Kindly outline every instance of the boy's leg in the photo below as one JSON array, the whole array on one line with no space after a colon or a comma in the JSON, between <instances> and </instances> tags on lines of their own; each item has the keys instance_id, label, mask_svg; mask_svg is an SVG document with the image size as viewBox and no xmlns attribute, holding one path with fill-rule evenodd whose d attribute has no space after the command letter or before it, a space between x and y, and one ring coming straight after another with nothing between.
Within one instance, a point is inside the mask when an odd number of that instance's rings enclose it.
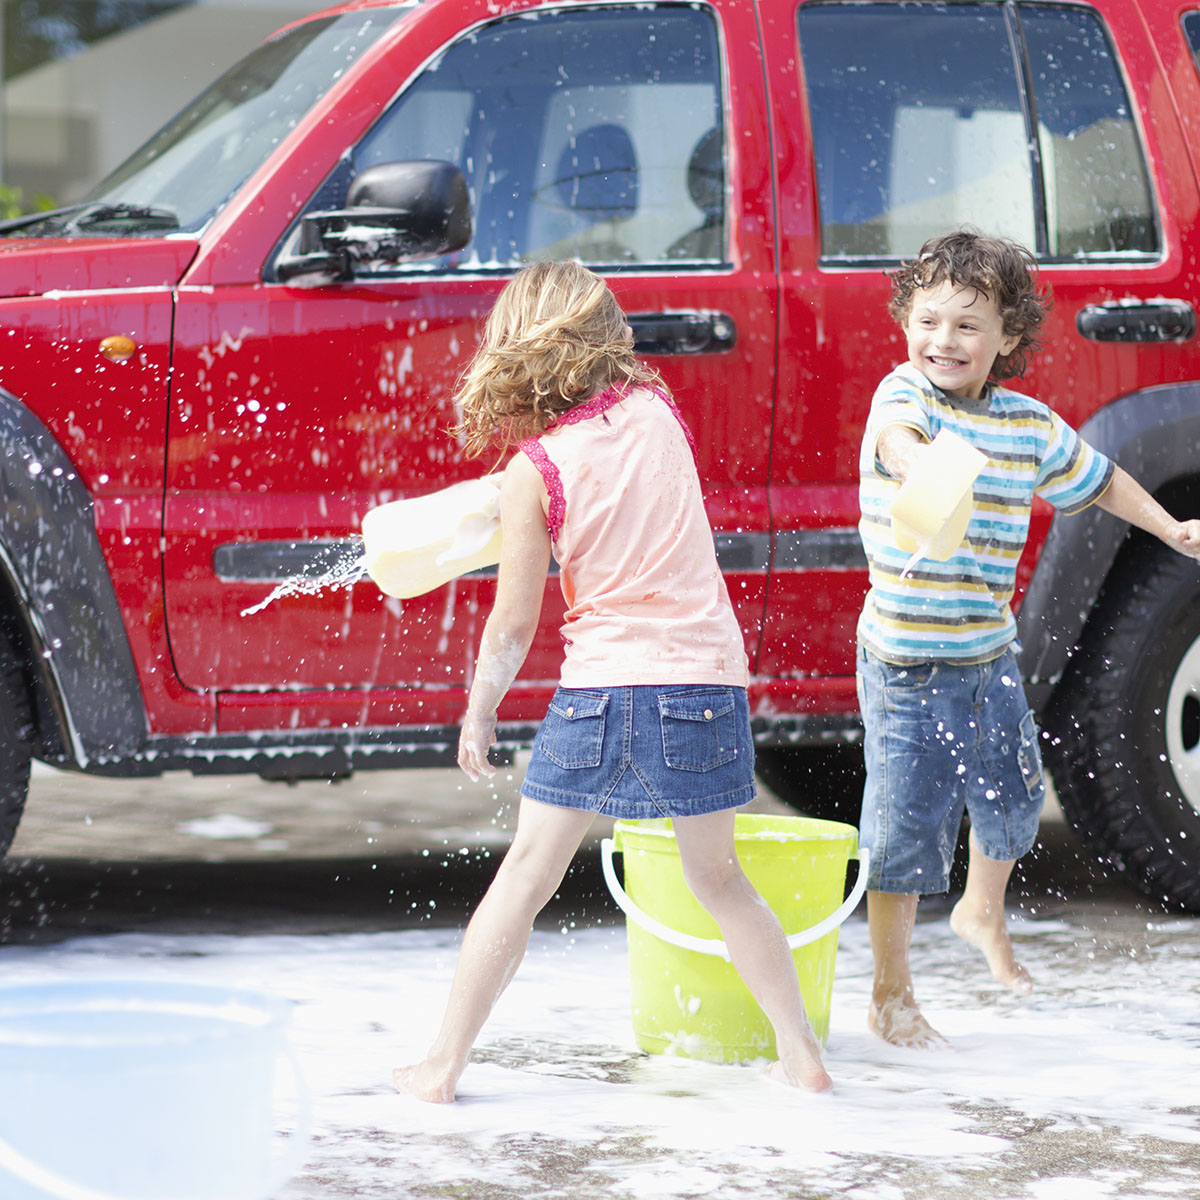
<instances>
[{"instance_id":1,"label":"boy's leg","mask_svg":"<svg viewBox=\"0 0 1200 1200\"><path fill-rule=\"evenodd\" d=\"M874 963L873 991L868 1013L868 1025L878 1036L895 1045L920 1048L944 1044L946 1040L929 1025L916 1004L909 962L909 950L919 899L919 895L867 890L869 931Z\"/></svg>"},{"instance_id":2,"label":"boy's leg","mask_svg":"<svg viewBox=\"0 0 1200 1200\"><path fill-rule=\"evenodd\" d=\"M969 864L964 894L952 912L950 925L956 934L982 951L996 980L1019 993L1032 992L1033 984L1028 972L1016 962L1005 922L1004 897L1013 866L1035 843L1046 791L1035 720L1028 706L1015 656L1010 650L983 669L985 677L975 703L979 735L978 756L967 773L972 782L966 805L971 821Z\"/></svg>"},{"instance_id":3,"label":"boy's leg","mask_svg":"<svg viewBox=\"0 0 1200 1200\"><path fill-rule=\"evenodd\" d=\"M1004 903L1007 884L1016 860L1002 861L988 858L979 846L973 831L970 837L968 874L963 895L953 909L950 918L951 929L961 938L982 951L995 979L1018 993L1027 994L1033 990L1033 982L1028 972L1016 961L1006 925Z\"/></svg>"},{"instance_id":4,"label":"boy's leg","mask_svg":"<svg viewBox=\"0 0 1200 1200\"><path fill-rule=\"evenodd\" d=\"M672 820L687 885L720 926L733 965L774 1027L779 1061L771 1068L773 1076L787 1083L823 1092L833 1085L821 1062L821 1050L805 1011L793 959L778 919L744 874L735 850L733 809Z\"/></svg>"},{"instance_id":5,"label":"boy's leg","mask_svg":"<svg viewBox=\"0 0 1200 1200\"><path fill-rule=\"evenodd\" d=\"M473 1043L496 1002L514 974L526 950L534 918L555 893L595 815L590 812L546 805L522 797L514 841L465 931L441 1029L423 1062L394 1070L393 1077L397 1090L407 1089L423 1100L446 1103L454 1100L456 1084L468 1062Z\"/></svg>"}]
</instances>

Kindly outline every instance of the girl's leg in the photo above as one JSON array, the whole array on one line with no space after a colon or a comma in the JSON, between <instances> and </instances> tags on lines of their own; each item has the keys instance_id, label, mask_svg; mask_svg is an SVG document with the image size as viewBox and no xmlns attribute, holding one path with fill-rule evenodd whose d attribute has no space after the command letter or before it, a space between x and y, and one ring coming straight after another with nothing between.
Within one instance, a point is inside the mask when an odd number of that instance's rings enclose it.
<instances>
[{"instance_id":1,"label":"girl's leg","mask_svg":"<svg viewBox=\"0 0 1200 1200\"><path fill-rule=\"evenodd\" d=\"M736 853L734 838L734 810L672 820L685 878L694 895L717 921L730 953L731 961L774 1028L780 1061L771 1069L774 1076L788 1083L821 1092L833 1085L822 1065L820 1045L812 1031L802 1000L793 959L778 919L744 874Z\"/></svg>"},{"instance_id":2,"label":"girl's leg","mask_svg":"<svg viewBox=\"0 0 1200 1200\"><path fill-rule=\"evenodd\" d=\"M911 1047L925 1047L943 1044L946 1040L928 1024L916 1003L909 961L909 950L919 899L919 895L867 890L869 932L874 964L873 992L868 1014L868 1026L884 1040L896 1045Z\"/></svg>"},{"instance_id":3,"label":"girl's leg","mask_svg":"<svg viewBox=\"0 0 1200 1200\"><path fill-rule=\"evenodd\" d=\"M522 797L514 841L465 931L441 1029L423 1062L394 1070L393 1079L398 1090L407 1089L423 1100L445 1103L454 1101L456 1084L468 1062L473 1043L496 1002L514 974L525 953L534 918L555 893L594 817L594 813L545 805Z\"/></svg>"},{"instance_id":4,"label":"girl's leg","mask_svg":"<svg viewBox=\"0 0 1200 1200\"><path fill-rule=\"evenodd\" d=\"M995 979L1018 993L1027 994L1033 990L1033 982L1025 968L1016 962L1006 924L1004 903L1007 884L1016 860L1001 861L988 858L979 847L973 831L970 836L968 875L963 895L952 911L950 919L951 928L958 936L983 952Z\"/></svg>"}]
</instances>

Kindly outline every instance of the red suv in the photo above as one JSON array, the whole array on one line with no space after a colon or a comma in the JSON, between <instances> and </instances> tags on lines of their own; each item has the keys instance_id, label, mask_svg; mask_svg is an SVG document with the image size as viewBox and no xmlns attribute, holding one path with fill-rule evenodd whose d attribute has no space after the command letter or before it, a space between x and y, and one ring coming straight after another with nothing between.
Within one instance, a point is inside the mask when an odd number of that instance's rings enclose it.
<instances>
[{"instance_id":1,"label":"red suv","mask_svg":"<svg viewBox=\"0 0 1200 1200\"><path fill-rule=\"evenodd\" d=\"M254 608L281 579L321 573L349 552L367 508L483 473L450 438L452 385L496 292L524 261L577 256L611 280L646 356L666 377L695 433L708 509L752 664L751 698L762 774L810 806L855 752L854 628L867 580L857 532L856 448L875 383L904 352L886 313L886 269L932 234L965 223L1018 238L1035 250L1055 305L1043 349L1024 383L1181 515L1200 515L1200 350L1196 338L1200 124L1200 6L1175 0L919 3L764 0L392 3L358 0L287 27L220 79L81 203L0 228L0 437L5 445L0 533L0 841L10 841L26 795L30 758L100 774L251 771L282 778L449 761L494 580L481 572L413 601L388 600L367 580ZM1087 843L1151 895L1200 912L1200 570L1097 510L1064 519L1039 506L1020 576L1022 657L1062 804ZM541 635L501 714L508 747L528 741L558 672L561 597L549 579Z\"/></svg>"}]
</instances>

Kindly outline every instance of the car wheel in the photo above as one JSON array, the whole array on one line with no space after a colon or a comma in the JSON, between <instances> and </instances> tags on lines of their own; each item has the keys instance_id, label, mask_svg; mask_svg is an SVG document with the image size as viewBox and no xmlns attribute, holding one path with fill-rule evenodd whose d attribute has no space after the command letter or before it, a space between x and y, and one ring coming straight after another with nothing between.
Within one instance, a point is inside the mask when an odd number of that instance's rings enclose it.
<instances>
[{"instance_id":1,"label":"car wheel","mask_svg":"<svg viewBox=\"0 0 1200 1200\"><path fill-rule=\"evenodd\" d=\"M805 815L857 825L859 821L865 773L861 743L813 747L760 747L756 749L756 772L760 780L783 801Z\"/></svg>"},{"instance_id":2,"label":"car wheel","mask_svg":"<svg viewBox=\"0 0 1200 1200\"><path fill-rule=\"evenodd\" d=\"M1047 720L1046 758L1065 814L1085 844L1123 874L1131 886L1170 906L1200 913L1200 570L1194 560L1157 548L1148 556L1129 561L1114 577L1059 688Z\"/></svg>"},{"instance_id":3,"label":"car wheel","mask_svg":"<svg viewBox=\"0 0 1200 1200\"><path fill-rule=\"evenodd\" d=\"M27 687L16 658L6 640L0 634L0 855L6 854L12 842L25 805L29 784L33 727Z\"/></svg>"}]
</instances>

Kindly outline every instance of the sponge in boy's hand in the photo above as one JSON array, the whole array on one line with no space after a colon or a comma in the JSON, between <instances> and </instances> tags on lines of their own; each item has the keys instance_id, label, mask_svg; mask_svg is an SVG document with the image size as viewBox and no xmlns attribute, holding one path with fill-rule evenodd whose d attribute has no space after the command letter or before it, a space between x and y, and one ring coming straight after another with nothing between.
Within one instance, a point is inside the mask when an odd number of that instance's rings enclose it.
<instances>
[{"instance_id":1,"label":"sponge in boy's hand","mask_svg":"<svg viewBox=\"0 0 1200 1200\"><path fill-rule=\"evenodd\" d=\"M951 431L943 429L918 457L906 480L897 491L890 508L893 538L898 548L912 555L901 574L902 579L922 557L946 562L956 553L966 533L973 506L973 484L987 462L987 456Z\"/></svg>"},{"instance_id":2,"label":"sponge in boy's hand","mask_svg":"<svg viewBox=\"0 0 1200 1200\"><path fill-rule=\"evenodd\" d=\"M402 599L424 594L465 573L499 562L501 545L500 496L500 474L456 484L426 496L391 502L367 511L362 522L366 571L385 594Z\"/></svg>"}]
</instances>

